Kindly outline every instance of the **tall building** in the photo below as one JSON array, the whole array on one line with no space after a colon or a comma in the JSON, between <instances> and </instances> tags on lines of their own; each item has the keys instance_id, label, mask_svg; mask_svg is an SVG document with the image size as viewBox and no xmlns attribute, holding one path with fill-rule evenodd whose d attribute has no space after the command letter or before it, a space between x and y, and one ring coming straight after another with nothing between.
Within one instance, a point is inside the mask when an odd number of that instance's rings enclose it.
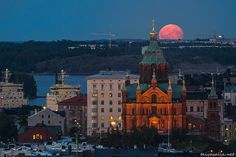
<instances>
[{"instance_id":1,"label":"tall building","mask_svg":"<svg viewBox=\"0 0 236 157\"><path fill-rule=\"evenodd\" d=\"M58 82L50 88L50 92L47 94L46 101L47 108L48 108L54 111L58 111L58 103L62 101L79 95L80 93L80 88L79 86L75 86L67 85L65 83L65 73L62 69L61 71L61 75L59 81L60 82Z\"/></svg>"},{"instance_id":2,"label":"tall building","mask_svg":"<svg viewBox=\"0 0 236 157\"><path fill-rule=\"evenodd\" d=\"M66 133L67 135L71 133L72 129L76 129L79 134L85 135L87 134L86 130L87 126L87 96L85 95L78 95L80 96L76 96L69 99L67 99L61 102L59 102L59 111L65 111Z\"/></svg>"},{"instance_id":3,"label":"tall building","mask_svg":"<svg viewBox=\"0 0 236 157\"><path fill-rule=\"evenodd\" d=\"M171 83L170 79L168 77L168 64L165 59L162 51L159 47L157 41L157 32L155 31L154 20L153 22L153 27L150 33L150 43L144 54L143 58L139 65L140 67L140 81L133 84L128 81L126 81L125 85L122 92L123 94L123 129L126 131L130 131L132 128L145 126L148 127L153 127L157 128L160 133L164 133L175 128L185 128L186 119L185 115L186 107L185 103L186 99L186 94L185 81L180 85Z\"/></svg>"},{"instance_id":4,"label":"tall building","mask_svg":"<svg viewBox=\"0 0 236 157\"><path fill-rule=\"evenodd\" d=\"M27 99L24 98L23 84L18 84L10 83L9 80L9 75L10 73L8 69L5 69L7 70L3 73L5 74L4 81L0 82L0 108L14 108L21 107L25 105L27 105Z\"/></svg>"},{"instance_id":5,"label":"tall building","mask_svg":"<svg viewBox=\"0 0 236 157\"><path fill-rule=\"evenodd\" d=\"M123 71L102 71L98 74L92 75L87 78L87 131L87 135L91 135L99 133L107 132L109 128L115 128L122 129L122 87L126 79L129 79L131 83L138 82L138 76L136 75L129 74Z\"/></svg>"}]
</instances>

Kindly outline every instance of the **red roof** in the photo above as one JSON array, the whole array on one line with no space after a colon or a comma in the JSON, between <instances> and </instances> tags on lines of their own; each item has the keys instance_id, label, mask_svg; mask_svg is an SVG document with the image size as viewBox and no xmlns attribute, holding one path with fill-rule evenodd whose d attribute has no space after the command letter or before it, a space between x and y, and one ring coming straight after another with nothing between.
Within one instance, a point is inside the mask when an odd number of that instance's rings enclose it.
<instances>
[{"instance_id":1,"label":"red roof","mask_svg":"<svg viewBox=\"0 0 236 157\"><path fill-rule=\"evenodd\" d=\"M76 96L69 99L67 99L61 102L59 102L59 105L87 105L87 95L78 95L80 96Z\"/></svg>"}]
</instances>

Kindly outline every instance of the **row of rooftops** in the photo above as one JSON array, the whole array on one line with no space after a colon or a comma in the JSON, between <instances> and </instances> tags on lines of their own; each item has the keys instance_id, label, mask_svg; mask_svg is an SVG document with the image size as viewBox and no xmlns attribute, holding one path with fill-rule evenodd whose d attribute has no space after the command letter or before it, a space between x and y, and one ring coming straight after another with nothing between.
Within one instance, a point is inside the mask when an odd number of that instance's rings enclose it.
<instances>
[{"instance_id":1,"label":"row of rooftops","mask_svg":"<svg viewBox=\"0 0 236 157\"><path fill-rule=\"evenodd\" d=\"M128 77L132 79L138 79L139 77L138 75L130 74L129 72L123 71L101 71L97 74L88 76L87 78L88 80L93 79L124 79Z\"/></svg>"}]
</instances>

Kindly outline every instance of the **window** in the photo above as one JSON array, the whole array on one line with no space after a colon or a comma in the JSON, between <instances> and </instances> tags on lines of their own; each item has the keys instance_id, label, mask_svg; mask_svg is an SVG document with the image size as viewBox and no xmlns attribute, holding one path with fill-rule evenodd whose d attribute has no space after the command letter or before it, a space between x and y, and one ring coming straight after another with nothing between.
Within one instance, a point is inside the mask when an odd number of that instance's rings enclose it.
<instances>
[{"instance_id":1,"label":"window","mask_svg":"<svg viewBox=\"0 0 236 157\"><path fill-rule=\"evenodd\" d=\"M92 103L93 105L97 105L97 100L93 100Z\"/></svg>"},{"instance_id":2,"label":"window","mask_svg":"<svg viewBox=\"0 0 236 157\"><path fill-rule=\"evenodd\" d=\"M118 104L119 105L121 105L121 101L119 99Z\"/></svg>"},{"instance_id":3,"label":"window","mask_svg":"<svg viewBox=\"0 0 236 157\"><path fill-rule=\"evenodd\" d=\"M201 107L197 106L197 112L200 112L200 108Z\"/></svg>"},{"instance_id":4,"label":"window","mask_svg":"<svg viewBox=\"0 0 236 157\"><path fill-rule=\"evenodd\" d=\"M203 108L204 109L202 105L201 110L201 112L203 112Z\"/></svg>"},{"instance_id":5,"label":"window","mask_svg":"<svg viewBox=\"0 0 236 157\"><path fill-rule=\"evenodd\" d=\"M157 103L157 97L154 93L152 96L152 103Z\"/></svg>"},{"instance_id":6,"label":"window","mask_svg":"<svg viewBox=\"0 0 236 157\"><path fill-rule=\"evenodd\" d=\"M48 115L48 118L50 118L50 115Z\"/></svg>"},{"instance_id":7,"label":"window","mask_svg":"<svg viewBox=\"0 0 236 157\"><path fill-rule=\"evenodd\" d=\"M104 97L104 93L101 93L101 97Z\"/></svg>"},{"instance_id":8,"label":"window","mask_svg":"<svg viewBox=\"0 0 236 157\"><path fill-rule=\"evenodd\" d=\"M101 127L104 128L104 123L101 123Z\"/></svg>"},{"instance_id":9,"label":"window","mask_svg":"<svg viewBox=\"0 0 236 157\"><path fill-rule=\"evenodd\" d=\"M114 95L111 93L109 93L109 97L112 97Z\"/></svg>"},{"instance_id":10,"label":"window","mask_svg":"<svg viewBox=\"0 0 236 157\"><path fill-rule=\"evenodd\" d=\"M101 108L101 112L104 112L104 108Z\"/></svg>"},{"instance_id":11,"label":"window","mask_svg":"<svg viewBox=\"0 0 236 157\"><path fill-rule=\"evenodd\" d=\"M152 105L152 114L156 114L156 109L157 111L156 105Z\"/></svg>"},{"instance_id":12,"label":"window","mask_svg":"<svg viewBox=\"0 0 236 157\"><path fill-rule=\"evenodd\" d=\"M48 124L50 124L50 120L49 119Z\"/></svg>"},{"instance_id":13,"label":"window","mask_svg":"<svg viewBox=\"0 0 236 157\"><path fill-rule=\"evenodd\" d=\"M97 112L97 109L96 108L92 108L92 112Z\"/></svg>"},{"instance_id":14,"label":"window","mask_svg":"<svg viewBox=\"0 0 236 157\"><path fill-rule=\"evenodd\" d=\"M97 127L97 123L92 123L92 127Z\"/></svg>"},{"instance_id":15,"label":"window","mask_svg":"<svg viewBox=\"0 0 236 157\"><path fill-rule=\"evenodd\" d=\"M101 100L101 105L104 105L104 100Z\"/></svg>"},{"instance_id":16,"label":"window","mask_svg":"<svg viewBox=\"0 0 236 157\"><path fill-rule=\"evenodd\" d=\"M111 106L113 104L112 100L110 100L109 103Z\"/></svg>"},{"instance_id":17,"label":"window","mask_svg":"<svg viewBox=\"0 0 236 157\"><path fill-rule=\"evenodd\" d=\"M101 116L101 120L104 120L104 116Z\"/></svg>"},{"instance_id":18,"label":"window","mask_svg":"<svg viewBox=\"0 0 236 157\"><path fill-rule=\"evenodd\" d=\"M96 84L93 84L93 89L96 89Z\"/></svg>"},{"instance_id":19,"label":"window","mask_svg":"<svg viewBox=\"0 0 236 157\"><path fill-rule=\"evenodd\" d=\"M110 89L111 91L112 89L112 84L109 85Z\"/></svg>"},{"instance_id":20,"label":"window","mask_svg":"<svg viewBox=\"0 0 236 157\"><path fill-rule=\"evenodd\" d=\"M44 118L44 115L42 115L42 118Z\"/></svg>"},{"instance_id":21,"label":"window","mask_svg":"<svg viewBox=\"0 0 236 157\"><path fill-rule=\"evenodd\" d=\"M101 84L101 90L104 90L104 84Z\"/></svg>"},{"instance_id":22,"label":"window","mask_svg":"<svg viewBox=\"0 0 236 157\"><path fill-rule=\"evenodd\" d=\"M110 107L109 112L113 112L113 109L111 108Z\"/></svg>"},{"instance_id":23,"label":"window","mask_svg":"<svg viewBox=\"0 0 236 157\"><path fill-rule=\"evenodd\" d=\"M118 86L118 90L121 90L121 84L119 82Z\"/></svg>"},{"instance_id":24,"label":"window","mask_svg":"<svg viewBox=\"0 0 236 157\"><path fill-rule=\"evenodd\" d=\"M118 108L118 112L121 112L121 108Z\"/></svg>"},{"instance_id":25,"label":"window","mask_svg":"<svg viewBox=\"0 0 236 157\"><path fill-rule=\"evenodd\" d=\"M190 107L190 112L193 112L193 106Z\"/></svg>"},{"instance_id":26,"label":"window","mask_svg":"<svg viewBox=\"0 0 236 157\"><path fill-rule=\"evenodd\" d=\"M118 93L118 97L121 97L122 94L120 93Z\"/></svg>"}]
</instances>

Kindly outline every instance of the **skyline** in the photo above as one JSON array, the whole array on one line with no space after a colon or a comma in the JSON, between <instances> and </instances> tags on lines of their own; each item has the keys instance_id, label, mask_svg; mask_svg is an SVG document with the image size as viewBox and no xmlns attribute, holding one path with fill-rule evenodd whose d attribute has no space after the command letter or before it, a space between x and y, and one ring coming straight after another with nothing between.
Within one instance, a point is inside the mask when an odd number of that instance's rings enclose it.
<instances>
[{"instance_id":1,"label":"skyline","mask_svg":"<svg viewBox=\"0 0 236 157\"><path fill-rule=\"evenodd\" d=\"M183 29L185 39L205 38L210 37L216 34L222 34L230 38L236 38L236 30L234 29L236 26L236 16L234 13L234 6L236 5L236 1L232 0L228 0L227 3L219 0L210 0L206 1L202 0L189 3L189 0L182 0L173 2L170 0L165 1L155 0L144 1L140 0L133 0L127 1L123 0L117 1L102 0L98 1L86 0L54 0L48 1L44 0L40 1L28 0L24 0L18 1L16 0L0 1L0 41L19 41L38 40L45 41L66 39L67 40L88 40L107 39L107 36L94 36L93 33L107 33L111 32L116 34L116 39L149 39L148 35L152 27L152 19L156 19L156 29L159 33L160 28L168 24L175 24L179 26Z\"/></svg>"}]
</instances>

